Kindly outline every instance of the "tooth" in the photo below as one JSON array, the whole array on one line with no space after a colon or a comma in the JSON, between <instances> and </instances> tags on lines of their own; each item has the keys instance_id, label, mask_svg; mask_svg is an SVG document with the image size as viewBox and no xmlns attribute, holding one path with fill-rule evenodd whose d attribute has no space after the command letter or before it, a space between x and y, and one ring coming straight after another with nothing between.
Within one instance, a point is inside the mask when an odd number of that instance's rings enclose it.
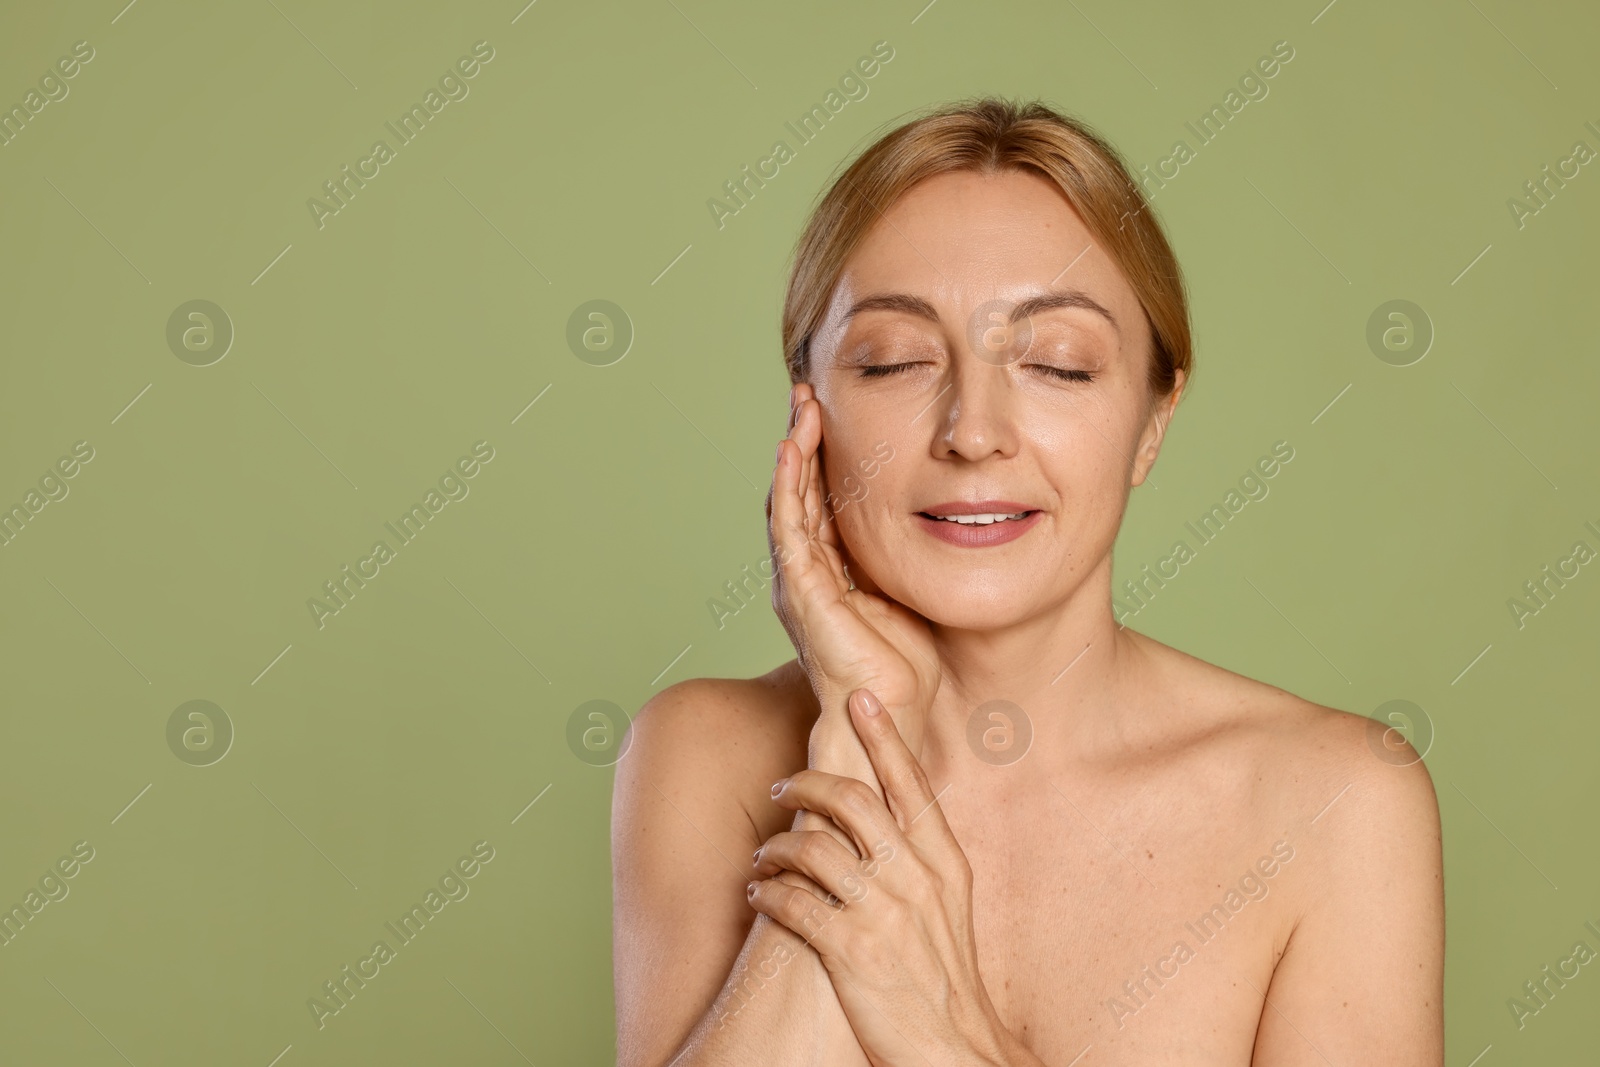
<instances>
[{"instance_id":1,"label":"tooth","mask_svg":"<svg viewBox=\"0 0 1600 1067\"><path fill-rule=\"evenodd\" d=\"M943 521L954 522L963 525L984 525L1025 518L1026 511L1012 514L989 513L968 515L954 515L935 517Z\"/></svg>"}]
</instances>

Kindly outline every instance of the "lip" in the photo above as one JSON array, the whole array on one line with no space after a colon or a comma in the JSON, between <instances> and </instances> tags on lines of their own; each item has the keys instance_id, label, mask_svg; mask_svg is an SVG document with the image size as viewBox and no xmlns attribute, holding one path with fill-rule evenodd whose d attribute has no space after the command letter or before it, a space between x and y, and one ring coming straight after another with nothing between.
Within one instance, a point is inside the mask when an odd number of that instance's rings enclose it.
<instances>
[{"instance_id":1,"label":"lip","mask_svg":"<svg viewBox=\"0 0 1600 1067\"><path fill-rule=\"evenodd\" d=\"M1014 514L1025 511L1034 510L1028 505L1014 501L1002 500L982 500L974 502L956 501L939 504L920 510L927 514L937 516L968 515L989 513L998 514Z\"/></svg>"},{"instance_id":2,"label":"lip","mask_svg":"<svg viewBox=\"0 0 1600 1067\"><path fill-rule=\"evenodd\" d=\"M1044 512L1013 501L981 501L976 503L954 502L935 506L915 515L916 522L930 535L946 543L961 547L984 547L1002 544L1018 539L1039 522ZM986 525L963 525L928 517L933 515L1013 514L1026 511L1030 513L1024 518L1007 520Z\"/></svg>"}]
</instances>

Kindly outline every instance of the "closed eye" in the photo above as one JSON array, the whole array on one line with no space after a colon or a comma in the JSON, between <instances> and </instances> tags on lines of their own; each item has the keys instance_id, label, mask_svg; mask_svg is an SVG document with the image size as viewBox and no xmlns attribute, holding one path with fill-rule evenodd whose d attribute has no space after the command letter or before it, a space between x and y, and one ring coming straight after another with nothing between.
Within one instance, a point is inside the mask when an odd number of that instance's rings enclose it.
<instances>
[{"instance_id":1,"label":"closed eye","mask_svg":"<svg viewBox=\"0 0 1600 1067\"><path fill-rule=\"evenodd\" d=\"M881 377L897 373L922 364L914 361L905 363L868 365L860 368L860 376L865 377Z\"/></svg>"},{"instance_id":2,"label":"closed eye","mask_svg":"<svg viewBox=\"0 0 1600 1067\"><path fill-rule=\"evenodd\" d=\"M1070 381L1087 383L1094 381L1095 373L1083 370L1062 368L1040 364L1033 364L1028 366L1037 367L1046 371L1053 376Z\"/></svg>"},{"instance_id":3,"label":"closed eye","mask_svg":"<svg viewBox=\"0 0 1600 1067\"><path fill-rule=\"evenodd\" d=\"M1045 371L1052 376L1068 381L1086 383L1094 381L1096 376L1093 372L1076 369L1068 369L1042 364L1031 364L1027 366L1036 367ZM860 376L865 377L882 377L900 373L923 363L916 361L902 363L870 365L859 368Z\"/></svg>"}]
</instances>

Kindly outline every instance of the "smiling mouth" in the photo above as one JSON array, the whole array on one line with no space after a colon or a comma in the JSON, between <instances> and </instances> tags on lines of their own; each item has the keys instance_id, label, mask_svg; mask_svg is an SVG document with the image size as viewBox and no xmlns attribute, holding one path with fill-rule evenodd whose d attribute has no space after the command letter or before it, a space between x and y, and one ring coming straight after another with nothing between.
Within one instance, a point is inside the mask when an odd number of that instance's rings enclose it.
<instances>
[{"instance_id":1,"label":"smiling mouth","mask_svg":"<svg viewBox=\"0 0 1600 1067\"><path fill-rule=\"evenodd\" d=\"M1023 519L1034 513L1033 509L1008 514L1002 513L986 513L982 514L938 516L923 512L919 513L924 517L938 521L954 523L966 526L979 525L989 525L1003 522Z\"/></svg>"}]
</instances>

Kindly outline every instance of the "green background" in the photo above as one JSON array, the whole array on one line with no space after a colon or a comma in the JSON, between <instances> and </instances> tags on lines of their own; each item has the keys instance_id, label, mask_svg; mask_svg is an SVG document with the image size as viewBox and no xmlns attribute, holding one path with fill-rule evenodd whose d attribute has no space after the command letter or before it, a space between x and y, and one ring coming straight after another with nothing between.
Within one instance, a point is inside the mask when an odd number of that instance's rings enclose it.
<instances>
[{"instance_id":1,"label":"green background","mask_svg":"<svg viewBox=\"0 0 1600 1067\"><path fill-rule=\"evenodd\" d=\"M683 677L757 675L793 654L764 602L716 626L706 602L766 552L762 501L787 411L777 328L787 254L810 205L838 163L912 109L976 93L1042 98L1100 127L1135 165L1155 161L1279 39L1296 57L1154 199L1191 282L1198 371L1149 486L1135 493L1117 549L1117 582L1155 561L1279 439L1296 458L1132 623L1162 641L1314 700L1365 714L1396 698L1422 707L1446 832L1448 1063L1576 1062L1593 1054L1600 980L1585 971L1519 1033L1504 1003L1600 919L1594 820L1596 568L1590 564L1520 629L1506 602L1600 523L1593 400L1600 385L1592 320L1600 167L1589 165L1520 229L1505 203L1600 124L1594 5L1464 2L1190 5L895 3L756 6L710 1L317 5L291 0L110 3L9 6L0 40L0 103L19 103L55 60L86 39L97 54L0 154L1 504L17 503L79 439L96 455L0 554L5 693L0 904L14 904L80 839L97 854L0 954L0 1060L9 1063L610 1063L609 769L584 764L566 741L573 709L598 698L630 710ZM305 1004L480 839L497 851L469 888L320 1031ZM305 204L481 39L496 50L469 88L319 230ZM481 439L496 450L469 488L320 630L305 605ZM705 203L776 140L880 39L895 58L721 230ZM195 298L221 305L237 335L221 362L193 367L167 347L167 318ZM1368 317L1393 298L1420 304L1437 335L1423 360L1397 368L1367 347ZM217 703L237 731L225 759L197 768L167 747L168 717L195 698ZM593 367L567 347L568 317L594 298L619 304L637 333L624 359Z\"/></svg>"}]
</instances>

